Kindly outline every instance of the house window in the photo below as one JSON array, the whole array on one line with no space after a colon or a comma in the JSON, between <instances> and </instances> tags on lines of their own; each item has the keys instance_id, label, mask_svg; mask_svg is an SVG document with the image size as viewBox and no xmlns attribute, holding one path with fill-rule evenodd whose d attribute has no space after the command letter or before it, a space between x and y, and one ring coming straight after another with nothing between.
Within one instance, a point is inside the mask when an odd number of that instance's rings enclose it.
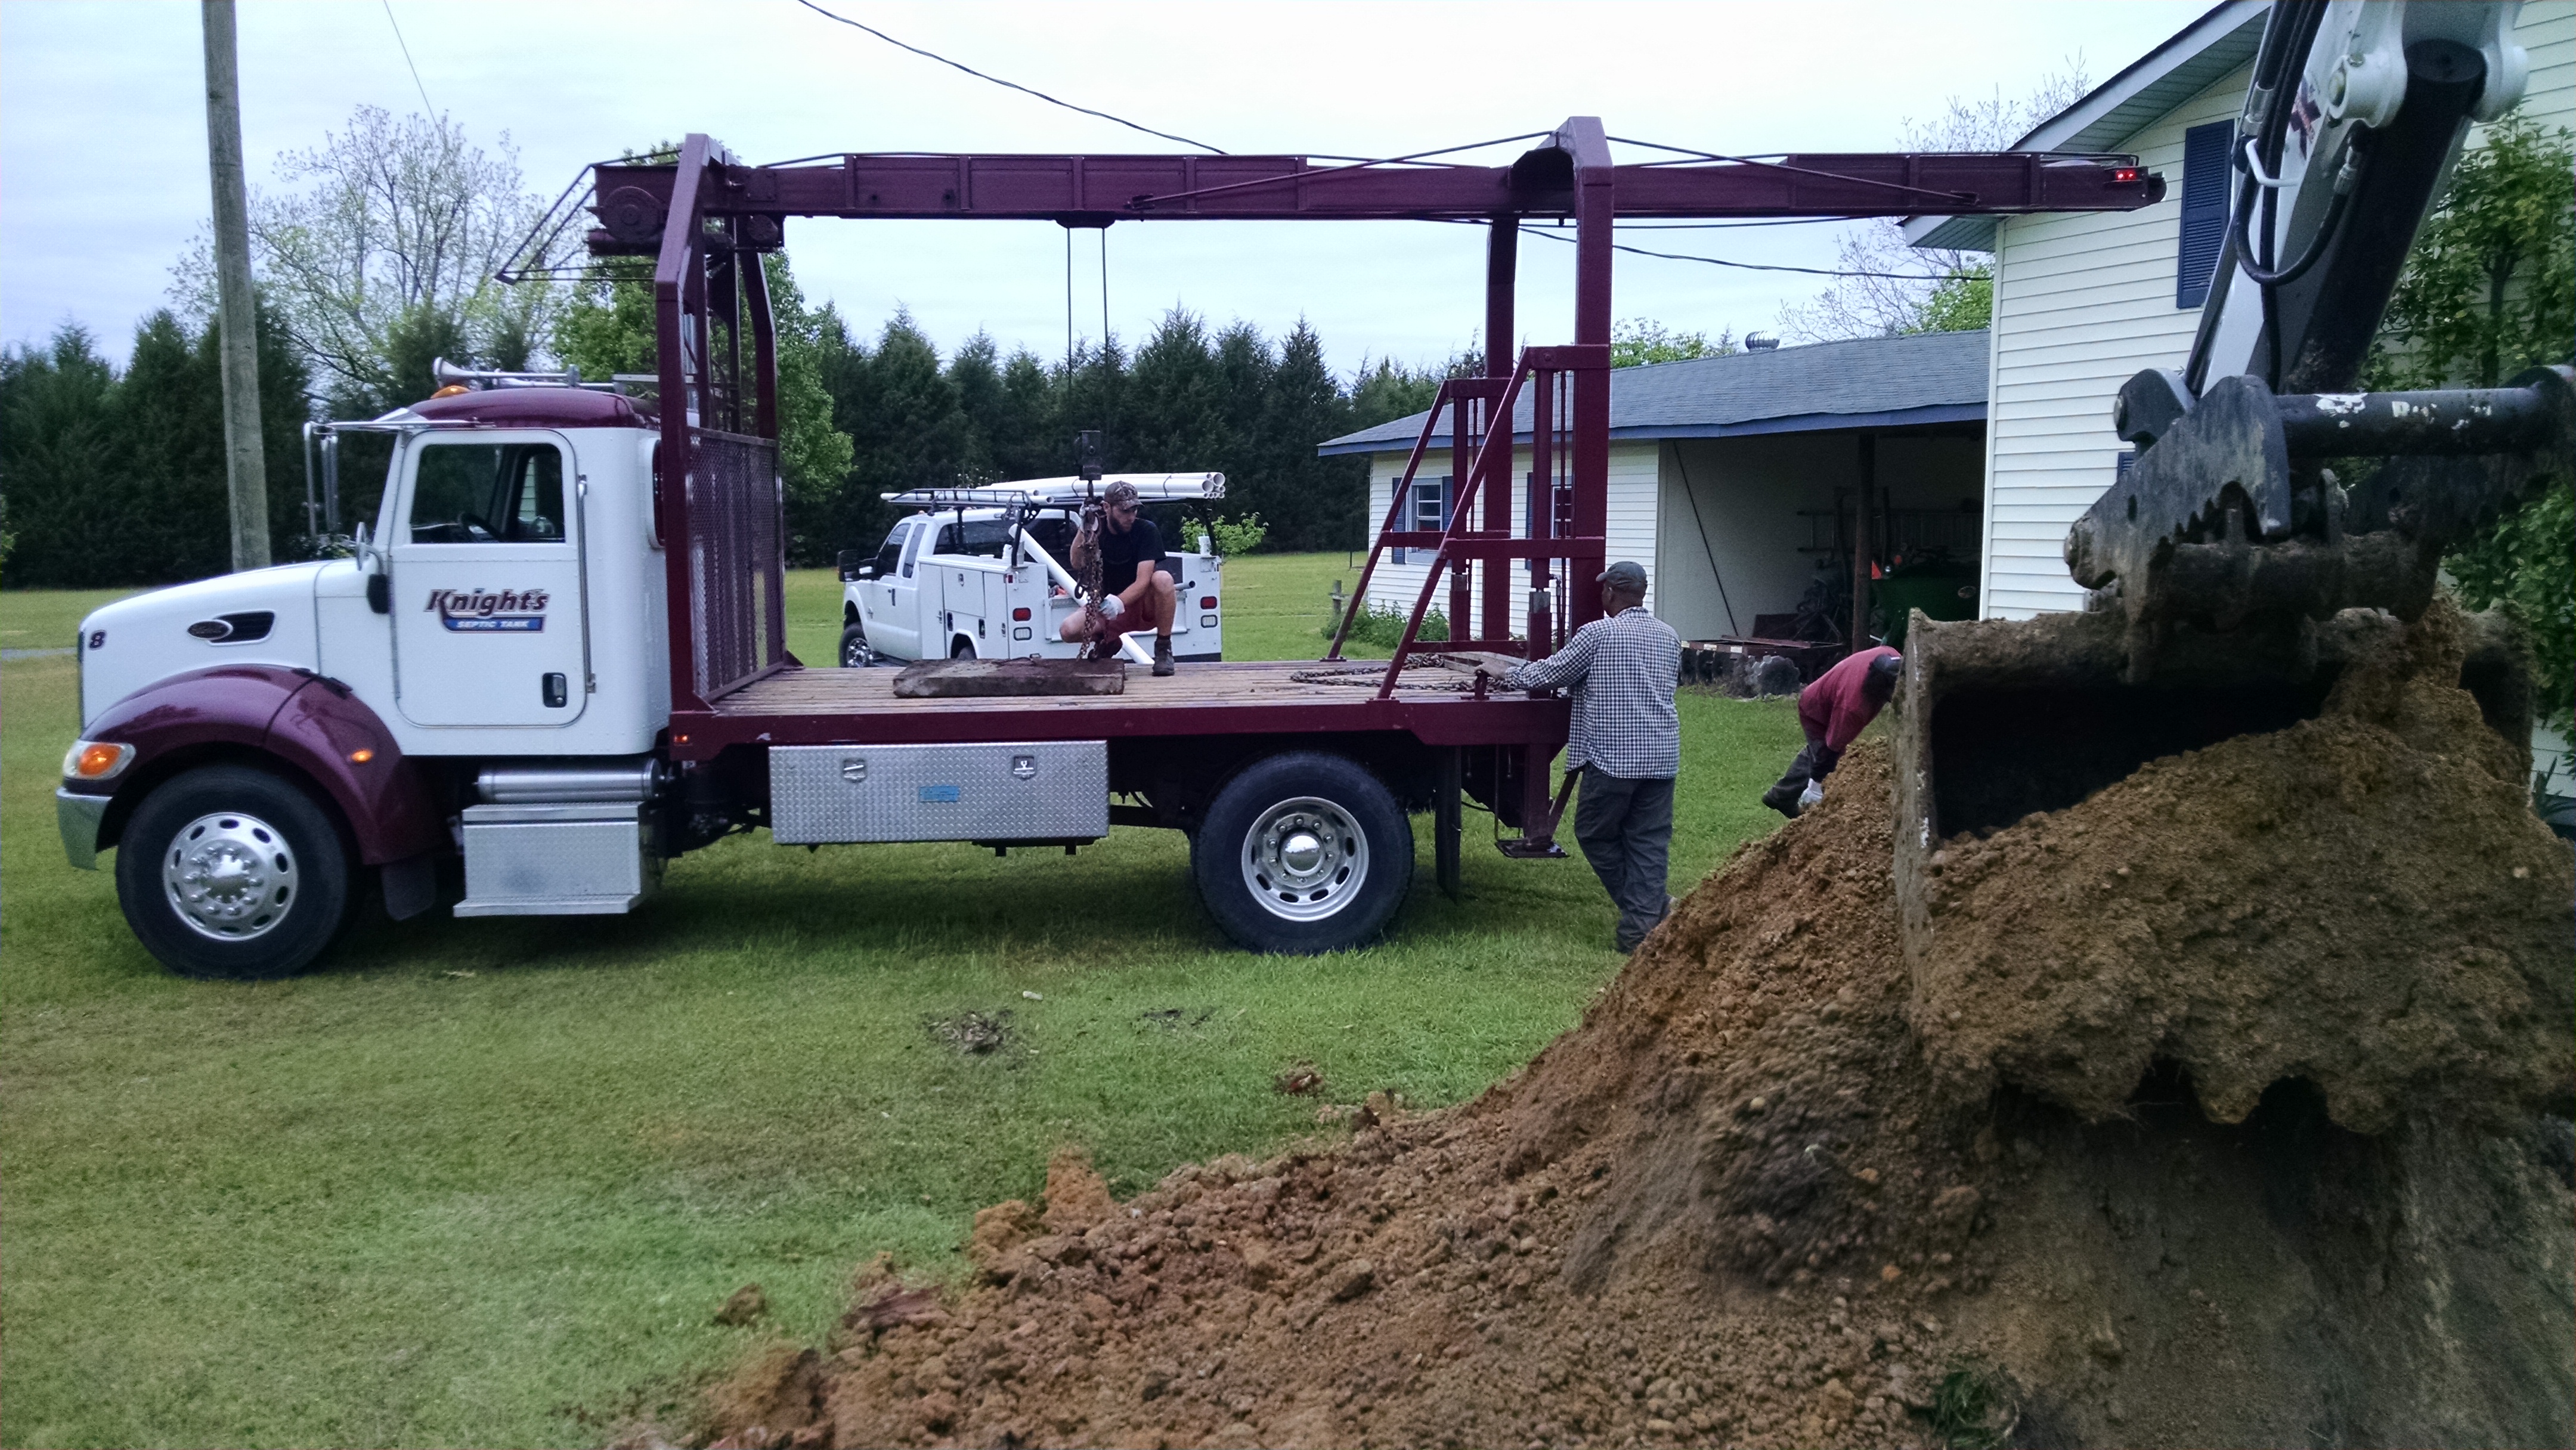
<instances>
[{"instance_id":1,"label":"house window","mask_svg":"<svg viewBox=\"0 0 2576 1450\"><path fill-rule=\"evenodd\" d=\"M2189 128L2185 135L2185 155L2176 285L2177 308L2195 308L2205 305L2226 235L2230 209L2231 147L2236 127L2232 120Z\"/></svg>"},{"instance_id":2,"label":"house window","mask_svg":"<svg viewBox=\"0 0 2576 1450\"><path fill-rule=\"evenodd\" d=\"M1405 523L1406 530L1418 532L1442 532L1448 527L1451 492L1449 477L1443 476L1436 479L1417 479L1412 488L1411 503ZM1407 562L1407 549L1394 549L1393 563L1400 565Z\"/></svg>"}]
</instances>

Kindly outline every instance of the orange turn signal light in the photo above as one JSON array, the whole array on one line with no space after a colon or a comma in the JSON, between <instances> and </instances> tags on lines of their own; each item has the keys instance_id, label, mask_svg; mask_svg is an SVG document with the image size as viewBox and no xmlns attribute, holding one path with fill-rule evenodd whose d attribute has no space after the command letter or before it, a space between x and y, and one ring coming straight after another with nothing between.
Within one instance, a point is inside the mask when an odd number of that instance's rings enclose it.
<instances>
[{"instance_id":1,"label":"orange turn signal light","mask_svg":"<svg viewBox=\"0 0 2576 1450\"><path fill-rule=\"evenodd\" d=\"M363 748L358 750L351 752L348 758L352 763L363 764L370 762L374 757L374 752L370 749Z\"/></svg>"},{"instance_id":2,"label":"orange turn signal light","mask_svg":"<svg viewBox=\"0 0 2576 1450\"><path fill-rule=\"evenodd\" d=\"M67 778L88 781L100 781L113 778L129 764L136 751L129 745L104 742L76 741L65 757L63 775Z\"/></svg>"},{"instance_id":3,"label":"orange turn signal light","mask_svg":"<svg viewBox=\"0 0 2576 1450\"><path fill-rule=\"evenodd\" d=\"M431 395L432 399L446 398L461 395L471 391L467 386L460 384L449 384L438 389Z\"/></svg>"}]
</instances>

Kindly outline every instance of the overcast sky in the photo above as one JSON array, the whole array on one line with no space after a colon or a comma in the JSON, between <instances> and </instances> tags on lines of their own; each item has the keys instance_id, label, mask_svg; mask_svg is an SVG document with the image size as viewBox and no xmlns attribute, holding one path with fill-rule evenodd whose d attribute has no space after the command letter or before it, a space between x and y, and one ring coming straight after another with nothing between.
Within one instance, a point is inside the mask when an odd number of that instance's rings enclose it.
<instances>
[{"instance_id":1,"label":"overcast sky","mask_svg":"<svg viewBox=\"0 0 2576 1450\"><path fill-rule=\"evenodd\" d=\"M822 0L830 8L993 74L1235 152L1389 155L1551 128L1569 114L1600 114L1612 134L1735 154L1892 148L1907 117L1930 118L1950 95L2018 97L2077 57L2097 84L2205 9L2201 3L1670 3L925 4ZM441 0L243 1L239 14L245 143L254 190L271 184L279 153L316 145L361 105L450 112L487 149L510 137L530 190L552 196L589 160L701 129L750 162L845 150L1164 151L1183 149L974 80L782 0L717 3ZM121 359L136 321L164 301L171 265L208 213L198 5L11 0L0 8L0 341L27 343L74 319ZM1278 332L1305 316L1345 371L1372 355L1434 362L1467 341L1481 319L1481 229L1420 223L1119 224L1106 235L1110 327L1132 341L1173 305ZM978 329L1054 356L1065 344L1066 234L1050 223L791 221L789 251L809 298L832 301L865 334L906 306L946 352ZM1820 280L1621 255L1615 312L1697 331L1769 329ZM1665 233L1657 246L1745 261L1832 265L1835 224ZM1524 243L1520 311L1525 341L1563 341L1570 332L1571 246ZM1103 307L1096 233L1075 238L1073 305L1079 333L1097 336Z\"/></svg>"}]
</instances>

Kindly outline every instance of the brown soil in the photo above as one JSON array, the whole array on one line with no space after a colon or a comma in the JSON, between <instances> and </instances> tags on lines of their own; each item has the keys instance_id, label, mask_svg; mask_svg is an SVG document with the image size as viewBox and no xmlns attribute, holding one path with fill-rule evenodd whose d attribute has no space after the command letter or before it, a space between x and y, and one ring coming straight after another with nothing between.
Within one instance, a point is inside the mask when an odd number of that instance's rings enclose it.
<instances>
[{"instance_id":1,"label":"brown soil","mask_svg":"<svg viewBox=\"0 0 2576 1450\"><path fill-rule=\"evenodd\" d=\"M2521 755L2483 724L2476 702L2455 687L2467 642L2458 613L2442 607L2345 671L2319 719L2149 764L2115 788L1983 840L1953 839L1934 855L1911 1014L1934 1072L1966 1096L1983 1098L2000 1078L2037 1090L2095 1120L2118 1116L2153 1059L2184 1066L2213 1118L2240 1123L2273 1082L2301 1077L2320 1089L2333 1120L2364 1133L2388 1129L2408 1106L2459 1111L2524 1108L2567 1091L2576 977L2571 971L2569 852L2526 807Z\"/></svg>"},{"instance_id":2,"label":"brown soil","mask_svg":"<svg viewBox=\"0 0 2576 1450\"><path fill-rule=\"evenodd\" d=\"M1053 1163L1044 1210L1011 1203L979 1214L970 1250L979 1282L954 1298L903 1282L882 1258L860 1274L843 1328L821 1352L779 1347L749 1365L710 1405L727 1445L1378 1445L2471 1442L2566 1445L2576 1434L2576 1235L2564 1102L2470 1119L2433 1108L2438 1046L2374 1076L2347 1058L2217 1051L2218 1029L2184 1043L2193 1065L2140 1059L2118 1092L2016 1087L2024 1063L2055 1060L2028 1034L1939 1032L1937 1078L1914 1031L1890 881L1888 760L1864 742L1821 808L1737 856L1687 899L1575 1028L1517 1076L1458 1109L1407 1118L1379 1105L1347 1144L1185 1168L1122 1206L1073 1154ZM2298 917L2283 895L2319 891L2316 871L2255 869L2283 839L2320 828L2316 789L2265 789L2258 804L2185 809L2179 802L2244 801L2267 769L2315 784L2361 773L2358 819L2329 852L2397 851L2386 831L2434 831L2448 887L2519 910L2527 893L2556 893L2559 995L2515 1006L2485 959L2443 949L2431 927L2402 941L2443 988L2419 999L2469 1055L2553 1011L2561 1090L2568 1061L2565 920L2576 868L2486 812L2492 792L2405 728L2304 728L2171 761L2066 813L1988 838L1967 893L1999 889L2008 861L2069 884L1982 907L2007 970L2020 961L2002 917L2036 942L2103 915L2090 878L2057 866L2073 844L2151 819L2203 841L2121 861L2179 888L2192 849L2219 851L2264 922ZM1944 1013L2041 1014L1968 983ZM2459 1058L2453 1067L2520 1095L2538 1086L2522 1068L2492 1072ZM2201 1071L2227 1083L2216 1123L2194 1099ZM1998 1064L2006 1083L1963 1099L1956 1086ZM2364 1138L2329 1119L2327 1103L2386 1130ZM2349 916L2359 897L2340 885L2311 907ZM2278 972L2285 953L2254 951L2241 971ZM2271 987L2281 997L2319 990L2313 972ZM2333 1081L2255 1082L2276 1067Z\"/></svg>"}]
</instances>

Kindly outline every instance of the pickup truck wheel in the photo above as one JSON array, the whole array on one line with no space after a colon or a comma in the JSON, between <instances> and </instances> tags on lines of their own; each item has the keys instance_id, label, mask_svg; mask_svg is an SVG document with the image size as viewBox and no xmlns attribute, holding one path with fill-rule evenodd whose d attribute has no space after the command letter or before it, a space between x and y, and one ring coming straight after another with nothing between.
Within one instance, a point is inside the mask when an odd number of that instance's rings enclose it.
<instances>
[{"instance_id":1,"label":"pickup truck wheel","mask_svg":"<svg viewBox=\"0 0 2576 1450\"><path fill-rule=\"evenodd\" d=\"M1341 756L1299 751L1266 759L1246 768L1217 793L1193 842L1193 869L1205 904L1229 937L1253 951L1311 955L1361 944L1380 933L1409 891L1415 851L1410 822L1387 788L1366 770Z\"/></svg>"},{"instance_id":2,"label":"pickup truck wheel","mask_svg":"<svg viewBox=\"0 0 2576 1450\"><path fill-rule=\"evenodd\" d=\"M302 791L269 771L221 764L192 770L161 784L143 801L122 833L115 870L120 906L140 942L171 971L187 977L255 980L285 977L307 968L337 937L350 916L352 870L348 846L333 818Z\"/></svg>"},{"instance_id":3,"label":"pickup truck wheel","mask_svg":"<svg viewBox=\"0 0 2576 1450\"><path fill-rule=\"evenodd\" d=\"M842 634L839 649L840 664L846 668L866 668L874 665L879 657L866 638L863 625L853 622L846 627Z\"/></svg>"}]
</instances>

